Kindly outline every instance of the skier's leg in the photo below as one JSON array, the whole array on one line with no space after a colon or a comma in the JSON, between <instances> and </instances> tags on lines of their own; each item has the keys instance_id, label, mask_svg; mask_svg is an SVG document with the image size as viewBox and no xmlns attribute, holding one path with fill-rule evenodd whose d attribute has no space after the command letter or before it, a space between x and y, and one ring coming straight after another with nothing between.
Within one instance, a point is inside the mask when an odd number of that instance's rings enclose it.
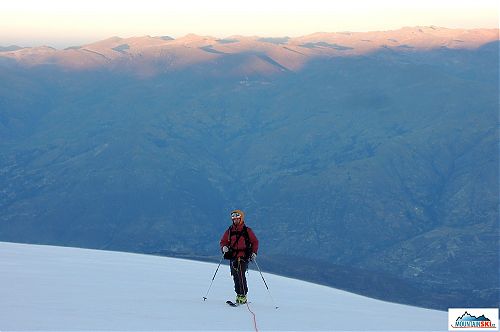
<instances>
[{"instance_id":1,"label":"skier's leg","mask_svg":"<svg viewBox=\"0 0 500 332\"><path fill-rule=\"evenodd\" d=\"M238 266L238 262L237 260L233 260L230 262L231 274L233 278L235 292L238 296L238 294L243 294L239 291L241 290L241 285L240 281L241 279L239 275Z\"/></svg>"},{"instance_id":2,"label":"skier's leg","mask_svg":"<svg viewBox=\"0 0 500 332\"><path fill-rule=\"evenodd\" d=\"M240 272L241 285L240 290L243 292L239 294L241 294L246 296L248 289L246 277L246 273L248 266L248 262L244 260L240 260L240 269L239 274Z\"/></svg>"}]
</instances>

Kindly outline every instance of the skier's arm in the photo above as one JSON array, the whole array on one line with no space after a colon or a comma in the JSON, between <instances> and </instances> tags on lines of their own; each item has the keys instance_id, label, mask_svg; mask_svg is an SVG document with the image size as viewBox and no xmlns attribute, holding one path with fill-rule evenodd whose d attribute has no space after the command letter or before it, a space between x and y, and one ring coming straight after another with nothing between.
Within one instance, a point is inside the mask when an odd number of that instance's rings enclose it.
<instances>
[{"instance_id":1,"label":"skier's arm","mask_svg":"<svg viewBox=\"0 0 500 332\"><path fill-rule=\"evenodd\" d=\"M249 229L248 228L248 233L250 242L252 245L252 253L253 251L256 255L258 253L259 243L259 242L253 230Z\"/></svg>"},{"instance_id":2,"label":"skier's arm","mask_svg":"<svg viewBox=\"0 0 500 332\"><path fill-rule=\"evenodd\" d=\"M229 236L229 229L227 229L223 235L220 240L220 247L222 250L222 247L227 246L229 246L230 242L229 241L228 234Z\"/></svg>"}]
</instances>

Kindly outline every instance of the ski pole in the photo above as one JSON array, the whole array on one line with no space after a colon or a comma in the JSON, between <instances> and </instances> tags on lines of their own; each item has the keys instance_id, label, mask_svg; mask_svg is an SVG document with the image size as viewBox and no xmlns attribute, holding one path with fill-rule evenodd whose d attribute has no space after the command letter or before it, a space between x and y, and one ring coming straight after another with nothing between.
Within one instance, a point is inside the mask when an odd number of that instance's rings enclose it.
<instances>
[{"instance_id":1,"label":"ski pole","mask_svg":"<svg viewBox=\"0 0 500 332\"><path fill-rule=\"evenodd\" d=\"M275 302L273 297L272 296L268 286L265 280L258 264L256 258L253 259L253 260L257 267L264 283L268 292L269 295L275 307L275 309L278 309L278 307Z\"/></svg>"},{"instance_id":2,"label":"ski pole","mask_svg":"<svg viewBox=\"0 0 500 332\"><path fill-rule=\"evenodd\" d=\"M207 298L207 297L212 286L214 280L219 269L221 264L224 257L224 255L222 255L217 268L215 272L209 287L205 296L203 298L205 302Z\"/></svg>"}]
</instances>

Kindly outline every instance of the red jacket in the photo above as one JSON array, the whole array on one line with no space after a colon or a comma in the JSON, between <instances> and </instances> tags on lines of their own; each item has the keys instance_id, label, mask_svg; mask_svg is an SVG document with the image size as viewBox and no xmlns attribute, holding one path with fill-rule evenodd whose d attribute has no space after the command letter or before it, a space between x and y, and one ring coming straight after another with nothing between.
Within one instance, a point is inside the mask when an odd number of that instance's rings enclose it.
<instances>
[{"instance_id":1,"label":"red jacket","mask_svg":"<svg viewBox=\"0 0 500 332\"><path fill-rule=\"evenodd\" d=\"M244 223L243 221L239 226L231 225L225 232L221 238L220 243L220 247L227 246L232 249L236 251L234 257L235 258L241 257L245 257L246 244L244 235L239 236L238 243L236 243L239 232L243 231ZM251 228L247 227L248 237L249 235L249 241L252 247L252 252L257 254L258 250L259 242L255 234Z\"/></svg>"}]
</instances>

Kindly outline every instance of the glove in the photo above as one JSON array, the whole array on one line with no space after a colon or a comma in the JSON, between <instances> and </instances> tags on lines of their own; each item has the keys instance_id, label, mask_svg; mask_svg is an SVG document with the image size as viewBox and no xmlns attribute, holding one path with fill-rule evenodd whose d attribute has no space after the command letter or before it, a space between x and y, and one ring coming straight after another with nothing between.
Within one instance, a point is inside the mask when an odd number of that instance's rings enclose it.
<instances>
[{"instance_id":1,"label":"glove","mask_svg":"<svg viewBox=\"0 0 500 332\"><path fill-rule=\"evenodd\" d=\"M256 253L252 253L251 256L251 260L255 260L257 256L257 254Z\"/></svg>"},{"instance_id":2,"label":"glove","mask_svg":"<svg viewBox=\"0 0 500 332\"><path fill-rule=\"evenodd\" d=\"M227 246L223 246L222 248L222 252L225 253L226 253L230 250L229 249Z\"/></svg>"}]
</instances>

